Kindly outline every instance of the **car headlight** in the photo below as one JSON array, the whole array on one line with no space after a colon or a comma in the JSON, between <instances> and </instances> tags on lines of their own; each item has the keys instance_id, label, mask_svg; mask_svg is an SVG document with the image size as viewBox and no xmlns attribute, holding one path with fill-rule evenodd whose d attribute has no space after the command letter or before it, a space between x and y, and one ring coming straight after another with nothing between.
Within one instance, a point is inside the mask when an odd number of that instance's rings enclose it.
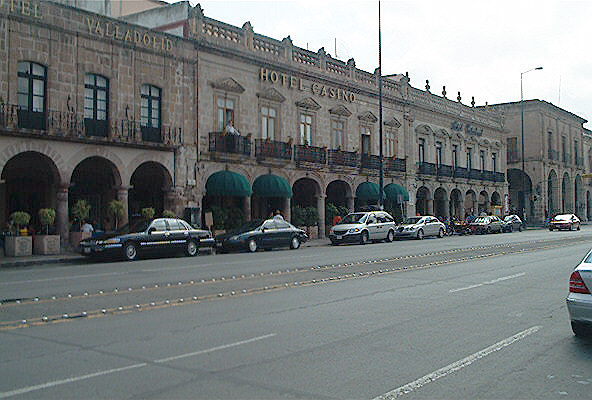
<instances>
[{"instance_id":1,"label":"car headlight","mask_svg":"<svg viewBox=\"0 0 592 400\"><path fill-rule=\"evenodd\" d=\"M348 233L357 233L361 231L361 229L359 228L352 228L350 229L349 229Z\"/></svg>"},{"instance_id":2,"label":"car headlight","mask_svg":"<svg viewBox=\"0 0 592 400\"><path fill-rule=\"evenodd\" d=\"M108 239L101 241L100 240L96 242L99 245L116 244L121 242L122 241L118 238L110 238L112 239Z\"/></svg>"}]
</instances>

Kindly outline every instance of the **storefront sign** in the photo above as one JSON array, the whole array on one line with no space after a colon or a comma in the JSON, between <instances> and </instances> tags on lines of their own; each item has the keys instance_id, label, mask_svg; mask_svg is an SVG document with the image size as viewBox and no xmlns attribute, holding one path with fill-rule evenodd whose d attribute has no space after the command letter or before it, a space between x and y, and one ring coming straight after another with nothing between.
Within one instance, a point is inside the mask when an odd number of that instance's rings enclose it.
<instances>
[{"instance_id":1,"label":"storefront sign","mask_svg":"<svg viewBox=\"0 0 592 400\"><path fill-rule=\"evenodd\" d=\"M355 94L344 89L327 86L314 82L308 87L302 79L290 75L265 68L260 68L260 72L259 75L260 81L269 82L280 85L287 88L302 91L311 91L314 95L332 98L332 99L341 100L351 103L355 102Z\"/></svg>"},{"instance_id":2,"label":"storefront sign","mask_svg":"<svg viewBox=\"0 0 592 400\"><path fill-rule=\"evenodd\" d=\"M156 50L163 50L168 52L173 49L173 43L171 39L159 35L155 35L148 31L140 31L133 29L129 29L123 28L118 24L111 21L98 19L91 17L86 17L86 20L89 33L97 36L110 38Z\"/></svg>"},{"instance_id":3,"label":"storefront sign","mask_svg":"<svg viewBox=\"0 0 592 400\"><path fill-rule=\"evenodd\" d=\"M16 14L40 19L42 18L41 7L41 2L32 0L0 0L0 10L8 11L11 14Z\"/></svg>"}]
</instances>

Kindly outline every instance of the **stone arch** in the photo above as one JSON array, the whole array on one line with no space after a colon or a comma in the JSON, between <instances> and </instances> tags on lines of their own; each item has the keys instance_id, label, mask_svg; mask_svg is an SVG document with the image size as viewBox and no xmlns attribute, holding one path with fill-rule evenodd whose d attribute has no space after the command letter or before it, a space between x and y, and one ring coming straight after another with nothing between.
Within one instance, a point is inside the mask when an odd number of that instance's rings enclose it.
<instances>
[{"instance_id":1,"label":"stone arch","mask_svg":"<svg viewBox=\"0 0 592 400\"><path fill-rule=\"evenodd\" d=\"M448 217L449 213L449 208L448 195L446 189L443 187L438 187L434 192L434 215L439 218L443 218Z\"/></svg>"},{"instance_id":2,"label":"stone arch","mask_svg":"<svg viewBox=\"0 0 592 400\"><path fill-rule=\"evenodd\" d=\"M98 157L107 160L113 166L117 172L118 181L120 186L124 182L129 182L129 178L127 175L129 172L121 158L107 148L107 146L88 146L72 156L67 163L67 168L64 173L68 182L71 182L74 171L83 161L92 157Z\"/></svg>"},{"instance_id":3,"label":"stone arch","mask_svg":"<svg viewBox=\"0 0 592 400\"><path fill-rule=\"evenodd\" d=\"M127 167L127 171L131 171L128 182L130 182L131 186L131 180L134 170L135 172L141 165L151 161L160 165L167 170L168 175L173 178L174 174L174 168L172 158L168 159L167 157L162 154L158 154L150 153L146 152L141 154L136 157L129 163Z\"/></svg>"},{"instance_id":4,"label":"stone arch","mask_svg":"<svg viewBox=\"0 0 592 400\"><path fill-rule=\"evenodd\" d=\"M293 195L293 205L303 207L317 207L317 198L322 195L322 187L321 183L309 176L298 178L292 185Z\"/></svg>"},{"instance_id":5,"label":"stone arch","mask_svg":"<svg viewBox=\"0 0 592 400\"><path fill-rule=\"evenodd\" d=\"M7 163L14 157L21 153L30 152L36 152L41 154L51 160L59 174L60 182L68 182L70 177L70 176L65 173L66 169L66 163L59 152L54 149L50 144L42 141L33 140L25 141L20 140L6 147L0 154L0 171L2 171Z\"/></svg>"},{"instance_id":6,"label":"stone arch","mask_svg":"<svg viewBox=\"0 0 592 400\"><path fill-rule=\"evenodd\" d=\"M331 203L339 206L350 207L350 202L352 203L350 211L353 211L353 200L354 196L353 191L351 185L347 182L343 180L339 179L334 179L327 185L325 191L327 198L327 203Z\"/></svg>"},{"instance_id":7,"label":"stone arch","mask_svg":"<svg viewBox=\"0 0 592 400\"><path fill-rule=\"evenodd\" d=\"M560 201L559 194L560 196L560 191L557 173L553 169L548 173L547 184L547 210L548 216L554 215L560 212Z\"/></svg>"},{"instance_id":8,"label":"stone arch","mask_svg":"<svg viewBox=\"0 0 592 400\"><path fill-rule=\"evenodd\" d=\"M531 194L532 192L532 181L528 174L524 173L519 169L513 168L507 169L507 179L509 186L510 206L512 214L517 214L524 218L524 214L532 217L534 208Z\"/></svg>"},{"instance_id":9,"label":"stone arch","mask_svg":"<svg viewBox=\"0 0 592 400\"><path fill-rule=\"evenodd\" d=\"M417 189L416 196L416 214L421 215L431 215L433 212L433 201L431 193L429 189L425 186L422 186Z\"/></svg>"},{"instance_id":10,"label":"stone arch","mask_svg":"<svg viewBox=\"0 0 592 400\"><path fill-rule=\"evenodd\" d=\"M490 213L489 206L489 195L486 190L482 190L479 194L478 209L478 214L484 213L488 214Z\"/></svg>"},{"instance_id":11,"label":"stone arch","mask_svg":"<svg viewBox=\"0 0 592 400\"><path fill-rule=\"evenodd\" d=\"M493 191L491 195L491 199L490 203L492 207L495 206L499 207L502 206L502 203L500 194L496 191Z\"/></svg>"},{"instance_id":12,"label":"stone arch","mask_svg":"<svg viewBox=\"0 0 592 400\"><path fill-rule=\"evenodd\" d=\"M578 173L574 180L574 212L580 219L584 219L585 211L585 205L583 195L584 197L582 177Z\"/></svg>"},{"instance_id":13,"label":"stone arch","mask_svg":"<svg viewBox=\"0 0 592 400\"><path fill-rule=\"evenodd\" d=\"M169 170L161 163L154 161L146 161L133 170L130 179L130 188L128 196L129 211L129 215L133 217L140 217L142 208L150 207L154 208L157 216L162 215L163 210L173 208L167 201L166 197L173 185L173 180Z\"/></svg>"},{"instance_id":14,"label":"stone arch","mask_svg":"<svg viewBox=\"0 0 592 400\"><path fill-rule=\"evenodd\" d=\"M464 218L463 201L461 191L457 188L451 189L450 195L449 210L450 208L449 215L453 217L460 219Z\"/></svg>"},{"instance_id":15,"label":"stone arch","mask_svg":"<svg viewBox=\"0 0 592 400\"><path fill-rule=\"evenodd\" d=\"M465 211L465 215L476 215L477 213L477 197L475 191L471 189L469 189L465 194L464 205Z\"/></svg>"},{"instance_id":16,"label":"stone arch","mask_svg":"<svg viewBox=\"0 0 592 400\"><path fill-rule=\"evenodd\" d=\"M435 134L434 130L428 125L426 124L421 124L417 126L416 125L415 131L417 134L421 134L431 136Z\"/></svg>"}]
</instances>

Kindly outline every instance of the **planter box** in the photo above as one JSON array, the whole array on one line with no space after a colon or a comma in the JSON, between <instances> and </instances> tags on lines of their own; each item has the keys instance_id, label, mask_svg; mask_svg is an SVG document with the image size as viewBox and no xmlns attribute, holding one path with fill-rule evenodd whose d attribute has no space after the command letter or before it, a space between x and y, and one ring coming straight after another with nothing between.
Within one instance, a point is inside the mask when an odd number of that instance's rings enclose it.
<instances>
[{"instance_id":1,"label":"planter box","mask_svg":"<svg viewBox=\"0 0 592 400\"><path fill-rule=\"evenodd\" d=\"M34 254L41 255L55 255L60 254L60 235L38 235L34 237Z\"/></svg>"},{"instance_id":2,"label":"planter box","mask_svg":"<svg viewBox=\"0 0 592 400\"><path fill-rule=\"evenodd\" d=\"M9 257L13 257L28 256L32 255L32 237L28 236L7 236L5 239L5 256Z\"/></svg>"},{"instance_id":3,"label":"planter box","mask_svg":"<svg viewBox=\"0 0 592 400\"><path fill-rule=\"evenodd\" d=\"M304 227L300 228L303 229L307 234L309 238L309 240L313 240L318 239L318 227L316 226L309 226L308 227Z\"/></svg>"},{"instance_id":4,"label":"planter box","mask_svg":"<svg viewBox=\"0 0 592 400\"><path fill-rule=\"evenodd\" d=\"M70 236L69 238L70 244L75 248L79 247L78 246L80 241L91 237L92 233L90 232L70 232Z\"/></svg>"}]
</instances>

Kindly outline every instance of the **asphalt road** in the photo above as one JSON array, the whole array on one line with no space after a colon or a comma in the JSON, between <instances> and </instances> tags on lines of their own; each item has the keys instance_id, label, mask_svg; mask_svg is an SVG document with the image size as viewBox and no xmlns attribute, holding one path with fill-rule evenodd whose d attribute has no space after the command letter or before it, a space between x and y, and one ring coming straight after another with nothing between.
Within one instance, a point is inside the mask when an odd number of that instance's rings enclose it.
<instances>
[{"instance_id":1,"label":"asphalt road","mask_svg":"<svg viewBox=\"0 0 592 400\"><path fill-rule=\"evenodd\" d=\"M535 399L592 398L592 342L574 338L570 330L564 301L570 272L592 246L592 229L585 228L580 232L531 231L501 235L458 237L357 246L304 248L299 250L150 260L135 262L33 267L0 271L0 299L24 299L0 305L0 334L0 398L250 398L442 398L530 398ZM32 322L41 315L56 316L86 306L88 317ZM21 315L28 322L18 324Z\"/></svg>"}]
</instances>

